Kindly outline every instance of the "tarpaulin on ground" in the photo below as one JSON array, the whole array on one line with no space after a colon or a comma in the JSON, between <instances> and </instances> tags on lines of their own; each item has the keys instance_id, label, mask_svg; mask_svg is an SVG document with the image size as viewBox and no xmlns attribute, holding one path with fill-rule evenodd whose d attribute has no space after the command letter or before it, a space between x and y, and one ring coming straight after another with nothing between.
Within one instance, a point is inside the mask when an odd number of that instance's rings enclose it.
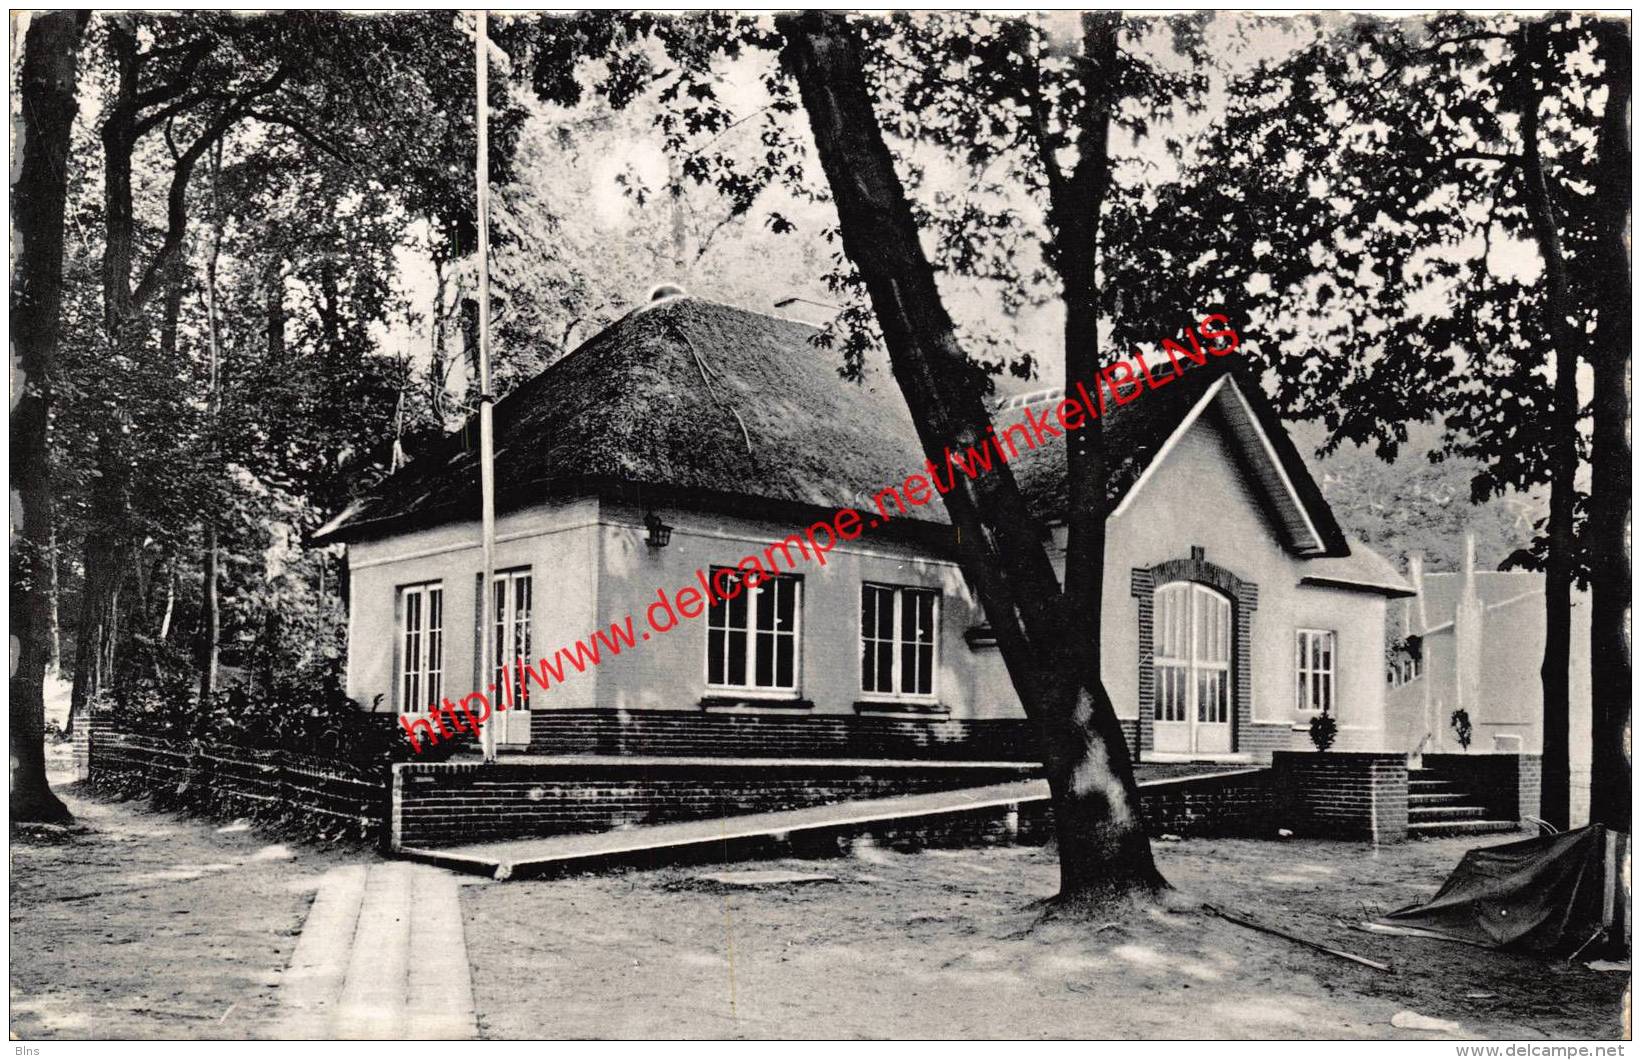
<instances>
[{"instance_id":1,"label":"tarpaulin on ground","mask_svg":"<svg viewBox=\"0 0 1641 1060\"><path fill-rule=\"evenodd\" d=\"M1432 900L1384 915L1372 925L1483 945L1549 955L1567 955L1589 944L1615 917L1614 889L1618 886L1616 866L1626 837L1595 824L1578 830L1468 851Z\"/></svg>"}]
</instances>

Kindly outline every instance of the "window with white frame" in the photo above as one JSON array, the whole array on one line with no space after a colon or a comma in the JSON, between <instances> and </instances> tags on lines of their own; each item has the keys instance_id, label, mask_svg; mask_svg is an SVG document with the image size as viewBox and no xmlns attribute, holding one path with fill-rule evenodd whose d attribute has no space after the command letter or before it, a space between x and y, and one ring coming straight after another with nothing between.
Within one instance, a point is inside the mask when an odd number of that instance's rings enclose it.
<instances>
[{"instance_id":1,"label":"window with white frame","mask_svg":"<svg viewBox=\"0 0 1641 1060\"><path fill-rule=\"evenodd\" d=\"M529 682L520 683L516 663L522 659L527 667L536 661L528 656L531 649L532 582L530 568L495 572L490 602L490 619L492 659L495 670L494 684L501 690L512 684L511 709L528 709Z\"/></svg>"},{"instance_id":2,"label":"window with white frame","mask_svg":"<svg viewBox=\"0 0 1641 1060\"><path fill-rule=\"evenodd\" d=\"M798 691L798 650L801 580L790 576L763 576L755 586L748 584L745 574L733 568L713 567L709 575L719 594L734 593L732 599L715 599L708 610L707 682L714 689L774 693L790 693Z\"/></svg>"},{"instance_id":3,"label":"window with white frame","mask_svg":"<svg viewBox=\"0 0 1641 1060\"><path fill-rule=\"evenodd\" d=\"M1297 710L1302 713L1320 713L1325 709L1334 716L1338 716L1337 687L1336 637L1335 631L1300 629L1296 633Z\"/></svg>"},{"instance_id":4,"label":"window with white frame","mask_svg":"<svg viewBox=\"0 0 1641 1060\"><path fill-rule=\"evenodd\" d=\"M399 712L419 712L442 699L443 599L442 582L432 582L401 587L398 591L399 649L397 654L399 702Z\"/></svg>"},{"instance_id":5,"label":"window with white frame","mask_svg":"<svg viewBox=\"0 0 1641 1060\"><path fill-rule=\"evenodd\" d=\"M861 688L864 693L876 696L929 699L933 697L938 623L938 593L927 589L866 583L861 590Z\"/></svg>"}]
</instances>

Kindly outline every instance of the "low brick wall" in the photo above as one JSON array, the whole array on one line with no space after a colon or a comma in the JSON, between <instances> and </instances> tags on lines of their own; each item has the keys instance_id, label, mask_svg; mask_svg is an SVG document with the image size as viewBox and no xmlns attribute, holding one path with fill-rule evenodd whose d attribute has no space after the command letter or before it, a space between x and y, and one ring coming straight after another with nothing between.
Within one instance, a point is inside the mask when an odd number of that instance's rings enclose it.
<instances>
[{"instance_id":1,"label":"low brick wall","mask_svg":"<svg viewBox=\"0 0 1641 1060\"><path fill-rule=\"evenodd\" d=\"M899 767L749 766L728 762L627 765L557 763L509 764L498 765L409 763L395 766L392 819L395 846L428 846L562 834L596 832L627 826L728 816L998 783L1030 777L1030 770L924 765ZM1273 834L1271 773L1265 769L1147 783L1140 788L1149 831L1155 836L1263 836ZM1052 814L1046 799L1023 802L1013 816L999 808L867 830L920 843L939 835L944 842L989 841L1006 834L1013 841L1044 841L1052 835Z\"/></svg>"},{"instance_id":2,"label":"low brick wall","mask_svg":"<svg viewBox=\"0 0 1641 1060\"><path fill-rule=\"evenodd\" d=\"M1381 843L1406 840L1408 821L1408 777L1405 755L1397 753L1274 751L1272 769L1274 826L1287 828L1300 835L1368 840Z\"/></svg>"},{"instance_id":3,"label":"low brick wall","mask_svg":"<svg viewBox=\"0 0 1641 1060\"><path fill-rule=\"evenodd\" d=\"M162 805L183 807L226 817L246 817L289 824L314 837L376 839L382 834L387 817L388 778L384 769L371 769L337 759L285 751L254 750L219 744L192 744L152 736L114 731L99 723L91 735L90 784L100 790L152 796Z\"/></svg>"},{"instance_id":4,"label":"low brick wall","mask_svg":"<svg viewBox=\"0 0 1641 1060\"><path fill-rule=\"evenodd\" d=\"M972 720L939 718L807 714L799 716L721 713L701 710L616 710L536 710L531 717L531 752L564 756L576 754L696 757L871 758L959 761L1041 761L1035 734L1025 719Z\"/></svg>"},{"instance_id":5,"label":"low brick wall","mask_svg":"<svg viewBox=\"0 0 1641 1060\"><path fill-rule=\"evenodd\" d=\"M1142 784L1140 791L1149 831L1153 836L1168 834L1184 837L1229 836L1262 837L1275 835L1276 826L1271 819L1274 795L1271 770L1260 770L1168 780Z\"/></svg>"},{"instance_id":6,"label":"low brick wall","mask_svg":"<svg viewBox=\"0 0 1641 1060\"><path fill-rule=\"evenodd\" d=\"M491 767L464 763L407 763L394 766L390 840L395 848L603 831L625 826L700 819L814 806L846 801L978 786L1029 778L1031 769L927 765L866 767L807 765L777 767L730 762L615 764L537 763L509 764L504 761Z\"/></svg>"},{"instance_id":7,"label":"low brick wall","mask_svg":"<svg viewBox=\"0 0 1641 1060\"><path fill-rule=\"evenodd\" d=\"M1453 781L1479 800L1492 820L1519 821L1528 816L1535 816L1539 813L1542 767L1541 756L1534 754L1461 753L1457 754L1426 754L1421 757L1423 766Z\"/></svg>"}]
</instances>

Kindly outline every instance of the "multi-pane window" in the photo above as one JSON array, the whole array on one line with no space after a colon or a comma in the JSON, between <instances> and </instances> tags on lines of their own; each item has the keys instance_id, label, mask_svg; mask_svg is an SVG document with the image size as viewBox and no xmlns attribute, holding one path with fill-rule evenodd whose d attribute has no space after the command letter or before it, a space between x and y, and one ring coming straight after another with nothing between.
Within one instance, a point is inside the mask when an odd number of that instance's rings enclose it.
<instances>
[{"instance_id":1,"label":"multi-pane window","mask_svg":"<svg viewBox=\"0 0 1641 1060\"><path fill-rule=\"evenodd\" d=\"M527 667L536 661L529 657L531 646L532 581L529 569L496 572L494 577L490 611L492 659L496 674L494 682L498 689L506 689L512 683L511 701L514 709L528 709L529 682L520 683L517 662L522 659Z\"/></svg>"},{"instance_id":2,"label":"multi-pane window","mask_svg":"<svg viewBox=\"0 0 1641 1060\"><path fill-rule=\"evenodd\" d=\"M439 702L442 696L443 602L442 583L435 582L403 587L399 590L399 640L398 663L400 671L398 682L400 712L420 712Z\"/></svg>"},{"instance_id":3,"label":"multi-pane window","mask_svg":"<svg viewBox=\"0 0 1641 1060\"><path fill-rule=\"evenodd\" d=\"M934 693L935 658L937 639L938 594L931 590L881 585L867 584L862 587L861 610L861 686L864 693L900 697L932 697Z\"/></svg>"},{"instance_id":4,"label":"multi-pane window","mask_svg":"<svg viewBox=\"0 0 1641 1060\"><path fill-rule=\"evenodd\" d=\"M1308 713L1319 713L1325 710L1337 716L1338 708L1336 696L1336 634L1332 631L1301 629L1296 632L1297 711Z\"/></svg>"},{"instance_id":5,"label":"multi-pane window","mask_svg":"<svg viewBox=\"0 0 1641 1060\"><path fill-rule=\"evenodd\" d=\"M731 568L714 567L710 577L720 593L736 593L730 600L716 599L708 610L707 671L708 684L716 688L776 692L796 692L798 667L798 634L800 579L788 576L763 576L757 586L747 585L744 573Z\"/></svg>"},{"instance_id":6,"label":"multi-pane window","mask_svg":"<svg viewBox=\"0 0 1641 1060\"><path fill-rule=\"evenodd\" d=\"M1232 634L1232 614L1229 600L1206 586L1188 582L1176 582L1161 587L1154 596L1153 653L1155 684L1154 720L1158 722L1189 722L1194 717L1198 724L1229 724L1229 681Z\"/></svg>"}]
</instances>

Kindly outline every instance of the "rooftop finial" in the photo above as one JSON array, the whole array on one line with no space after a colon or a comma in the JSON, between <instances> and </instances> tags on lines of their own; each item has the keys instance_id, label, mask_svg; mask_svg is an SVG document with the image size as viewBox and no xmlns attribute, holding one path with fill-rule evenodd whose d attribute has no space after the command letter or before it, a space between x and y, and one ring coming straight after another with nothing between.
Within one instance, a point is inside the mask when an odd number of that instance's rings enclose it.
<instances>
[{"instance_id":1,"label":"rooftop finial","mask_svg":"<svg viewBox=\"0 0 1641 1060\"><path fill-rule=\"evenodd\" d=\"M656 286L651 290L647 302L652 303L675 297L682 297L686 295L684 288L676 284L670 283L663 283Z\"/></svg>"}]
</instances>

